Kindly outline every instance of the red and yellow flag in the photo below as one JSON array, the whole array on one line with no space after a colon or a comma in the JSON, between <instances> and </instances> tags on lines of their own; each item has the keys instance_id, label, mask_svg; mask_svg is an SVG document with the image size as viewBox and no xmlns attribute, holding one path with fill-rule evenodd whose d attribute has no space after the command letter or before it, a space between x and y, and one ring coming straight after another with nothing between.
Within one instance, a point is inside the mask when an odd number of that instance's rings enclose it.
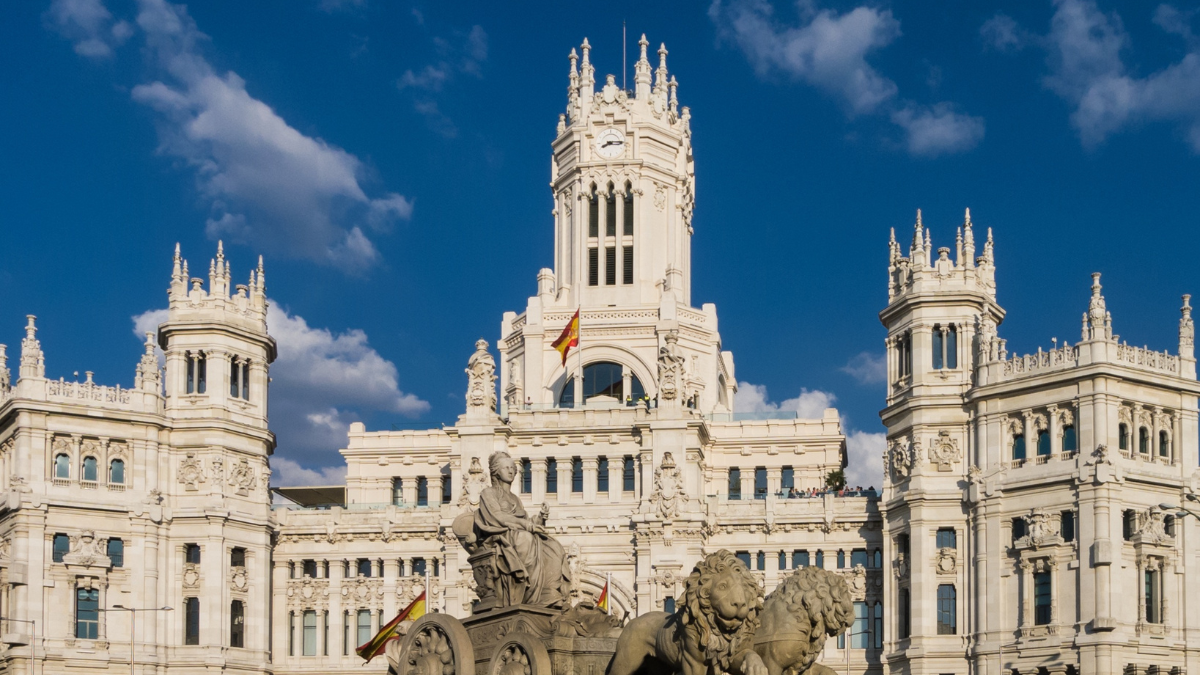
<instances>
[{"instance_id":1,"label":"red and yellow flag","mask_svg":"<svg viewBox=\"0 0 1200 675\"><path fill-rule=\"evenodd\" d=\"M577 310L560 335L552 344L553 348L559 351L562 356L562 362L565 367L569 351L573 348L578 346L580 333L579 328L580 312L577 308Z\"/></svg>"},{"instance_id":2,"label":"red and yellow flag","mask_svg":"<svg viewBox=\"0 0 1200 675\"><path fill-rule=\"evenodd\" d=\"M397 634L397 629L400 623L406 620L415 620L426 614L426 594L423 592L415 599L390 622L381 628L379 632L369 641L356 649L356 654L368 662L383 652L388 642L401 636Z\"/></svg>"},{"instance_id":3,"label":"red and yellow flag","mask_svg":"<svg viewBox=\"0 0 1200 675\"><path fill-rule=\"evenodd\" d=\"M609 606L609 586L610 582L606 578L606 582L596 602L596 608L606 613L610 613Z\"/></svg>"}]
</instances>

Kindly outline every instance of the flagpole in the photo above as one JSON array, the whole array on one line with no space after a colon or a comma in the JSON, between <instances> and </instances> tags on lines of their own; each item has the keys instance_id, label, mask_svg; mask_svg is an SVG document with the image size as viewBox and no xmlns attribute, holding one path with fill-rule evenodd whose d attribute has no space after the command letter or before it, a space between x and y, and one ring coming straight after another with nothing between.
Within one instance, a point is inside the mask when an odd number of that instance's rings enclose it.
<instances>
[{"instance_id":1,"label":"flagpole","mask_svg":"<svg viewBox=\"0 0 1200 675\"><path fill-rule=\"evenodd\" d=\"M431 600L430 589L430 576L428 567L427 565L424 576L425 586L425 592L424 592L427 611L430 612L434 611Z\"/></svg>"},{"instance_id":2,"label":"flagpole","mask_svg":"<svg viewBox=\"0 0 1200 675\"><path fill-rule=\"evenodd\" d=\"M608 615L611 615L612 602L611 597L612 592L611 581L611 572L608 572L606 579L605 597L606 611Z\"/></svg>"},{"instance_id":3,"label":"flagpole","mask_svg":"<svg viewBox=\"0 0 1200 675\"><path fill-rule=\"evenodd\" d=\"M580 383L580 393L579 400L576 405L578 408L582 408L585 400L584 386L585 386L582 361L582 325L581 302L577 307L577 316L579 317L577 323L577 349L578 375Z\"/></svg>"}]
</instances>

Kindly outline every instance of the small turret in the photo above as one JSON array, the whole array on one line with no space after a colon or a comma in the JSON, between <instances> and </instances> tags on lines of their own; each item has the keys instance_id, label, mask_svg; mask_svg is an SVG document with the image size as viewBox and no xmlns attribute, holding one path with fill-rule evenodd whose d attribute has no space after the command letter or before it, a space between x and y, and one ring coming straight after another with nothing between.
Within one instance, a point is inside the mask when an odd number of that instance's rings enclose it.
<instances>
[{"instance_id":1,"label":"small turret","mask_svg":"<svg viewBox=\"0 0 1200 675\"><path fill-rule=\"evenodd\" d=\"M594 94L595 79L594 74L594 67L590 61L590 44L585 36L581 46L582 59L580 68L581 70L579 84L579 98L582 111L586 111L590 110L591 105Z\"/></svg>"},{"instance_id":2,"label":"small turret","mask_svg":"<svg viewBox=\"0 0 1200 675\"><path fill-rule=\"evenodd\" d=\"M964 223L962 228L963 234L963 240L961 256L961 264L969 269L975 267L975 243L973 233L973 227L970 216L970 208L965 209Z\"/></svg>"},{"instance_id":3,"label":"small turret","mask_svg":"<svg viewBox=\"0 0 1200 675\"><path fill-rule=\"evenodd\" d=\"M11 373L7 366L7 362L6 345L0 343L0 395L4 395L8 393L11 388Z\"/></svg>"},{"instance_id":4,"label":"small turret","mask_svg":"<svg viewBox=\"0 0 1200 675\"><path fill-rule=\"evenodd\" d=\"M144 352L136 369L135 382L135 388L152 393L161 394L161 379L157 356L155 352L155 337L154 332L145 332Z\"/></svg>"},{"instance_id":5,"label":"small turret","mask_svg":"<svg viewBox=\"0 0 1200 675\"><path fill-rule=\"evenodd\" d=\"M1087 329L1083 339L1088 340L1112 339L1111 324L1111 315L1106 309L1105 300L1101 292L1102 288L1100 281L1101 274L1097 272L1092 274L1091 296L1087 313L1085 315L1087 323Z\"/></svg>"},{"instance_id":6,"label":"small turret","mask_svg":"<svg viewBox=\"0 0 1200 675\"><path fill-rule=\"evenodd\" d=\"M1184 294L1182 298L1181 317L1179 321L1179 344L1178 351L1181 361L1181 376L1195 378L1194 331L1194 323L1191 315L1190 294ZM0 357L4 351L0 345Z\"/></svg>"},{"instance_id":7,"label":"small turret","mask_svg":"<svg viewBox=\"0 0 1200 675\"><path fill-rule=\"evenodd\" d=\"M22 341L21 359L19 373L19 378L44 378L45 371L44 356L37 338L36 316L27 314L26 336Z\"/></svg>"}]
</instances>

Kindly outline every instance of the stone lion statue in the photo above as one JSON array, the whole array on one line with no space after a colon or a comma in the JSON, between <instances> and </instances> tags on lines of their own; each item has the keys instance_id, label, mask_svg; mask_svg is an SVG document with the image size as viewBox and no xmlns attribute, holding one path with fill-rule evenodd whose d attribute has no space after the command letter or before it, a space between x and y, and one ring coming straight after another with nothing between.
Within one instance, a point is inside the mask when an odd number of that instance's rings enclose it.
<instances>
[{"instance_id":1,"label":"stone lion statue","mask_svg":"<svg viewBox=\"0 0 1200 675\"><path fill-rule=\"evenodd\" d=\"M708 556L696 565L687 580L683 599L676 613L651 612L634 619L622 631L606 675L664 675L669 672L687 675L721 675L726 672L736 675L769 675L759 655L751 649L750 637L754 634L763 600L763 593L757 581L742 562L729 550L720 550Z\"/></svg>"},{"instance_id":2,"label":"stone lion statue","mask_svg":"<svg viewBox=\"0 0 1200 675\"><path fill-rule=\"evenodd\" d=\"M820 568L806 567L797 570L780 584L765 600L763 609L759 614L759 625L753 639L753 649L762 660L769 675L836 675L834 670L814 662L822 650L827 638L838 635L851 625L853 620L853 609L848 586L840 575Z\"/></svg>"}]
</instances>

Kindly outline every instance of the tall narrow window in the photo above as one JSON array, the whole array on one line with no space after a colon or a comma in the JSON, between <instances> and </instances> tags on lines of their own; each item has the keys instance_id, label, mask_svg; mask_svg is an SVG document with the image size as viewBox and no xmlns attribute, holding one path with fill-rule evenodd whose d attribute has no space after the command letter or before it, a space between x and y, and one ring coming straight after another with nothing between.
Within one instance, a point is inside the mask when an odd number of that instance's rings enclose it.
<instances>
[{"instance_id":1,"label":"tall narrow window","mask_svg":"<svg viewBox=\"0 0 1200 675\"><path fill-rule=\"evenodd\" d=\"M766 498L767 492L767 472L765 467L756 467L754 475L754 498L760 500Z\"/></svg>"},{"instance_id":2,"label":"tall narrow window","mask_svg":"<svg viewBox=\"0 0 1200 675\"><path fill-rule=\"evenodd\" d=\"M558 474L557 461L554 457L547 460L546 481L546 494L556 494L558 489Z\"/></svg>"},{"instance_id":3,"label":"tall narrow window","mask_svg":"<svg viewBox=\"0 0 1200 675\"><path fill-rule=\"evenodd\" d=\"M370 641L372 636L371 623L371 613L369 609L361 609L357 611L357 641L358 645L363 645Z\"/></svg>"},{"instance_id":4,"label":"tall narrow window","mask_svg":"<svg viewBox=\"0 0 1200 675\"><path fill-rule=\"evenodd\" d=\"M837 569L843 569L846 567L846 563L845 554L843 550L839 549L837 553Z\"/></svg>"},{"instance_id":5,"label":"tall narrow window","mask_svg":"<svg viewBox=\"0 0 1200 675\"><path fill-rule=\"evenodd\" d=\"M119 568L123 567L124 559L124 541L118 538L109 538L107 541L106 552L111 562L112 568Z\"/></svg>"},{"instance_id":6,"label":"tall narrow window","mask_svg":"<svg viewBox=\"0 0 1200 675\"><path fill-rule=\"evenodd\" d=\"M589 286L597 286L599 282L598 259L598 248L593 247L588 249L588 282Z\"/></svg>"},{"instance_id":7,"label":"tall narrow window","mask_svg":"<svg viewBox=\"0 0 1200 675\"><path fill-rule=\"evenodd\" d=\"M819 568L825 568L824 559L824 552L821 550L817 550L815 558L815 566Z\"/></svg>"},{"instance_id":8,"label":"tall narrow window","mask_svg":"<svg viewBox=\"0 0 1200 675\"><path fill-rule=\"evenodd\" d=\"M441 504L449 504L451 500L452 483L450 474L443 474L441 484L441 493L439 496Z\"/></svg>"},{"instance_id":9,"label":"tall narrow window","mask_svg":"<svg viewBox=\"0 0 1200 675\"><path fill-rule=\"evenodd\" d=\"M200 354L196 360L197 367L196 382L196 393L202 394L206 393L206 355Z\"/></svg>"},{"instance_id":10,"label":"tall narrow window","mask_svg":"<svg viewBox=\"0 0 1200 675\"><path fill-rule=\"evenodd\" d=\"M532 466L531 461L527 458L521 459L521 492L524 494L530 494L532 491Z\"/></svg>"},{"instance_id":11,"label":"tall narrow window","mask_svg":"<svg viewBox=\"0 0 1200 675\"><path fill-rule=\"evenodd\" d=\"M64 534L54 534L52 544L52 561L58 563L63 562L64 556L69 553L70 541L68 535Z\"/></svg>"},{"instance_id":12,"label":"tall narrow window","mask_svg":"<svg viewBox=\"0 0 1200 675\"><path fill-rule=\"evenodd\" d=\"M1012 519L1011 523L1012 539L1014 543L1025 536L1027 531L1027 525L1025 519L1021 517L1017 517Z\"/></svg>"},{"instance_id":13,"label":"tall narrow window","mask_svg":"<svg viewBox=\"0 0 1200 675\"><path fill-rule=\"evenodd\" d=\"M634 249L632 243L623 247L623 269L622 267L623 278L622 283L626 285L630 285L634 283Z\"/></svg>"},{"instance_id":14,"label":"tall narrow window","mask_svg":"<svg viewBox=\"0 0 1200 675\"><path fill-rule=\"evenodd\" d=\"M302 561L302 576L309 578L317 578L317 562L313 559L306 559Z\"/></svg>"},{"instance_id":15,"label":"tall narrow window","mask_svg":"<svg viewBox=\"0 0 1200 675\"><path fill-rule=\"evenodd\" d=\"M883 558L881 549L874 549L872 556L872 561L874 569L880 569L883 565Z\"/></svg>"},{"instance_id":16,"label":"tall narrow window","mask_svg":"<svg viewBox=\"0 0 1200 675\"><path fill-rule=\"evenodd\" d=\"M1042 430L1037 432L1037 442L1036 451L1038 456L1047 456L1051 454L1051 438L1049 432L1045 430Z\"/></svg>"},{"instance_id":17,"label":"tall narrow window","mask_svg":"<svg viewBox=\"0 0 1200 675\"><path fill-rule=\"evenodd\" d=\"M616 236L616 190L611 182L608 187L608 191L606 196L605 231L605 236Z\"/></svg>"},{"instance_id":18,"label":"tall narrow window","mask_svg":"<svg viewBox=\"0 0 1200 675\"><path fill-rule=\"evenodd\" d=\"M1026 447L1024 435L1019 434L1014 437L1012 445L1012 460L1024 460L1026 457Z\"/></svg>"},{"instance_id":19,"label":"tall narrow window","mask_svg":"<svg viewBox=\"0 0 1200 675\"><path fill-rule=\"evenodd\" d=\"M633 456L625 456L623 459L623 469L622 473L623 485L623 491L628 492L634 492L636 488L635 471L635 465Z\"/></svg>"},{"instance_id":20,"label":"tall narrow window","mask_svg":"<svg viewBox=\"0 0 1200 675\"><path fill-rule=\"evenodd\" d=\"M248 360L243 360L241 367L241 387L242 393L241 397L245 400L249 400L249 382L250 366Z\"/></svg>"},{"instance_id":21,"label":"tall narrow window","mask_svg":"<svg viewBox=\"0 0 1200 675\"><path fill-rule=\"evenodd\" d=\"M422 476L417 478L417 506L428 506L428 481L426 477Z\"/></svg>"},{"instance_id":22,"label":"tall narrow window","mask_svg":"<svg viewBox=\"0 0 1200 675\"><path fill-rule=\"evenodd\" d=\"M246 549L241 547L232 547L230 554L230 566L236 568L244 568L246 565Z\"/></svg>"},{"instance_id":23,"label":"tall narrow window","mask_svg":"<svg viewBox=\"0 0 1200 675\"><path fill-rule=\"evenodd\" d=\"M305 610L303 613L302 625L303 625L302 650L302 656L315 656L317 651L317 618L315 610Z\"/></svg>"},{"instance_id":24,"label":"tall narrow window","mask_svg":"<svg viewBox=\"0 0 1200 675\"><path fill-rule=\"evenodd\" d=\"M883 645L883 610L882 603L877 601L874 606L873 617L872 642L872 647L876 649L881 649Z\"/></svg>"},{"instance_id":25,"label":"tall narrow window","mask_svg":"<svg viewBox=\"0 0 1200 675\"><path fill-rule=\"evenodd\" d=\"M956 613L956 590L953 584L940 584L937 589L937 635L955 635L957 630Z\"/></svg>"},{"instance_id":26,"label":"tall narrow window","mask_svg":"<svg viewBox=\"0 0 1200 675\"><path fill-rule=\"evenodd\" d=\"M1071 542L1075 540L1075 515L1073 511L1069 510L1061 511L1060 529L1061 535L1064 541Z\"/></svg>"},{"instance_id":27,"label":"tall narrow window","mask_svg":"<svg viewBox=\"0 0 1200 675\"><path fill-rule=\"evenodd\" d=\"M109 483L114 484L125 484L125 464L123 460L119 459L115 459L110 462Z\"/></svg>"},{"instance_id":28,"label":"tall narrow window","mask_svg":"<svg viewBox=\"0 0 1200 675\"><path fill-rule=\"evenodd\" d=\"M765 571L766 561L765 551L759 551L756 556L756 570L761 571Z\"/></svg>"},{"instance_id":29,"label":"tall narrow window","mask_svg":"<svg viewBox=\"0 0 1200 675\"><path fill-rule=\"evenodd\" d=\"M1048 625L1051 621L1051 604L1052 598L1051 577L1049 571L1041 571L1033 573L1034 598L1034 625Z\"/></svg>"},{"instance_id":30,"label":"tall narrow window","mask_svg":"<svg viewBox=\"0 0 1200 675\"><path fill-rule=\"evenodd\" d=\"M231 356L230 361L230 374L229 378L230 386L230 397L235 398L240 398L240 381L241 369L236 356Z\"/></svg>"},{"instance_id":31,"label":"tall narrow window","mask_svg":"<svg viewBox=\"0 0 1200 675\"><path fill-rule=\"evenodd\" d=\"M632 236L634 233L634 205L633 200L634 198L632 184L627 182L625 187L624 204L623 235Z\"/></svg>"},{"instance_id":32,"label":"tall narrow window","mask_svg":"<svg viewBox=\"0 0 1200 675\"><path fill-rule=\"evenodd\" d=\"M809 552L806 550L794 550L792 554L792 568L797 569L809 566Z\"/></svg>"},{"instance_id":33,"label":"tall narrow window","mask_svg":"<svg viewBox=\"0 0 1200 675\"><path fill-rule=\"evenodd\" d=\"M739 467L730 467L728 477L728 485L727 492L729 500L740 500L741 496L741 479Z\"/></svg>"},{"instance_id":34,"label":"tall narrow window","mask_svg":"<svg viewBox=\"0 0 1200 675\"><path fill-rule=\"evenodd\" d=\"M99 589L79 588L76 590L75 623L75 638L93 640L98 639L99 609Z\"/></svg>"},{"instance_id":35,"label":"tall narrow window","mask_svg":"<svg viewBox=\"0 0 1200 675\"><path fill-rule=\"evenodd\" d=\"M403 481L401 477L394 477L392 480L392 504L396 506L400 506L404 504L403 485Z\"/></svg>"},{"instance_id":36,"label":"tall narrow window","mask_svg":"<svg viewBox=\"0 0 1200 675\"><path fill-rule=\"evenodd\" d=\"M582 459L579 457L573 457L571 461L571 489L572 493L583 493L583 476Z\"/></svg>"},{"instance_id":37,"label":"tall narrow window","mask_svg":"<svg viewBox=\"0 0 1200 675\"><path fill-rule=\"evenodd\" d=\"M781 490L785 495L794 488L794 468L791 466L783 466L781 472Z\"/></svg>"},{"instance_id":38,"label":"tall narrow window","mask_svg":"<svg viewBox=\"0 0 1200 675\"><path fill-rule=\"evenodd\" d=\"M230 646L236 648L244 648L244 624L245 620L244 611L244 603L240 600L234 600L231 602L230 617Z\"/></svg>"},{"instance_id":39,"label":"tall narrow window","mask_svg":"<svg viewBox=\"0 0 1200 675\"><path fill-rule=\"evenodd\" d=\"M944 343L943 328L939 325L935 325L933 329L932 340L932 365L933 369L938 370L944 368L944 351L945 347Z\"/></svg>"},{"instance_id":40,"label":"tall narrow window","mask_svg":"<svg viewBox=\"0 0 1200 675\"><path fill-rule=\"evenodd\" d=\"M1138 447L1139 453L1145 455L1150 453L1150 435L1148 429L1145 427L1139 427L1139 443Z\"/></svg>"},{"instance_id":41,"label":"tall narrow window","mask_svg":"<svg viewBox=\"0 0 1200 675\"><path fill-rule=\"evenodd\" d=\"M1132 510L1125 510L1122 515L1123 539L1127 541L1131 540L1136 531L1136 513Z\"/></svg>"},{"instance_id":42,"label":"tall narrow window","mask_svg":"<svg viewBox=\"0 0 1200 675\"><path fill-rule=\"evenodd\" d=\"M184 599L185 611L185 645L199 645L200 623L200 602L198 597L189 597Z\"/></svg>"},{"instance_id":43,"label":"tall narrow window","mask_svg":"<svg viewBox=\"0 0 1200 675\"><path fill-rule=\"evenodd\" d=\"M321 652L322 656L329 656L330 614L329 610L323 610L322 615L322 634L321 639L322 643Z\"/></svg>"},{"instance_id":44,"label":"tall narrow window","mask_svg":"<svg viewBox=\"0 0 1200 675\"><path fill-rule=\"evenodd\" d=\"M83 463L82 480L94 482L98 480L97 459L89 456L84 458Z\"/></svg>"},{"instance_id":45,"label":"tall narrow window","mask_svg":"<svg viewBox=\"0 0 1200 675\"><path fill-rule=\"evenodd\" d=\"M905 639L910 636L911 614L910 589L906 588L900 588L898 596L899 611L898 622L898 634L900 639Z\"/></svg>"},{"instance_id":46,"label":"tall narrow window","mask_svg":"<svg viewBox=\"0 0 1200 675\"><path fill-rule=\"evenodd\" d=\"M1166 431L1159 431L1159 456L1162 458L1168 458L1170 455L1170 446L1168 434Z\"/></svg>"},{"instance_id":47,"label":"tall narrow window","mask_svg":"<svg viewBox=\"0 0 1200 675\"><path fill-rule=\"evenodd\" d=\"M854 549L851 551L850 566L851 568L858 567L868 568L869 559L866 549Z\"/></svg>"},{"instance_id":48,"label":"tall narrow window","mask_svg":"<svg viewBox=\"0 0 1200 675\"><path fill-rule=\"evenodd\" d=\"M866 602L854 602L853 606L854 612L854 620L851 630L851 636L850 647L853 649L866 649L869 645L869 625L868 606Z\"/></svg>"},{"instance_id":49,"label":"tall narrow window","mask_svg":"<svg viewBox=\"0 0 1200 675\"><path fill-rule=\"evenodd\" d=\"M674 614L676 609L676 603L674 597L670 596L666 596L663 601L663 611L669 614Z\"/></svg>"},{"instance_id":50,"label":"tall narrow window","mask_svg":"<svg viewBox=\"0 0 1200 675\"><path fill-rule=\"evenodd\" d=\"M1147 569L1144 573L1144 588L1145 612L1146 622L1155 624L1162 623L1160 573L1158 570L1151 570Z\"/></svg>"},{"instance_id":51,"label":"tall narrow window","mask_svg":"<svg viewBox=\"0 0 1200 675\"><path fill-rule=\"evenodd\" d=\"M605 493L609 492L609 463L607 457L602 456L598 460L597 483L597 492Z\"/></svg>"},{"instance_id":52,"label":"tall narrow window","mask_svg":"<svg viewBox=\"0 0 1200 675\"><path fill-rule=\"evenodd\" d=\"M193 353L185 352L186 368L186 393L191 394L196 393L196 357Z\"/></svg>"},{"instance_id":53,"label":"tall narrow window","mask_svg":"<svg viewBox=\"0 0 1200 675\"><path fill-rule=\"evenodd\" d=\"M357 577L372 577L372 567L370 559L366 558L359 558L356 562Z\"/></svg>"},{"instance_id":54,"label":"tall narrow window","mask_svg":"<svg viewBox=\"0 0 1200 675\"><path fill-rule=\"evenodd\" d=\"M54 477L60 479L70 479L70 457L66 454L59 454L55 456L54 471Z\"/></svg>"},{"instance_id":55,"label":"tall narrow window","mask_svg":"<svg viewBox=\"0 0 1200 675\"><path fill-rule=\"evenodd\" d=\"M1119 426L1119 450L1129 450L1129 430L1127 425L1122 422Z\"/></svg>"},{"instance_id":56,"label":"tall narrow window","mask_svg":"<svg viewBox=\"0 0 1200 675\"><path fill-rule=\"evenodd\" d=\"M939 528L936 533L936 547L940 549L945 548L956 548L956 530L953 528Z\"/></svg>"},{"instance_id":57,"label":"tall narrow window","mask_svg":"<svg viewBox=\"0 0 1200 675\"><path fill-rule=\"evenodd\" d=\"M200 564L201 560L201 549L198 544L190 543L185 545L184 549L185 557L185 562L191 564Z\"/></svg>"},{"instance_id":58,"label":"tall narrow window","mask_svg":"<svg viewBox=\"0 0 1200 675\"><path fill-rule=\"evenodd\" d=\"M598 226L599 220L599 202L597 196L596 184L591 185L591 192L588 200L589 222L588 236L594 238L599 236L599 230Z\"/></svg>"},{"instance_id":59,"label":"tall narrow window","mask_svg":"<svg viewBox=\"0 0 1200 675\"><path fill-rule=\"evenodd\" d=\"M1072 425L1067 425L1063 427L1062 438L1062 448L1063 452L1073 452L1077 450L1077 437L1075 427Z\"/></svg>"},{"instance_id":60,"label":"tall narrow window","mask_svg":"<svg viewBox=\"0 0 1200 675\"><path fill-rule=\"evenodd\" d=\"M348 656L351 648L351 635L350 614L349 610L343 610L343 656Z\"/></svg>"},{"instance_id":61,"label":"tall narrow window","mask_svg":"<svg viewBox=\"0 0 1200 675\"><path fill-rule=\"evenodd\" d=\"M605 285L616 285L616 248L611 246L605 248Z\"/></svg>"},{"instance_id":62,"label":"tall narrow window","mask_svg":"<svg viewBox=\"0 0 1200 675\"><path fill-rule=\"evenodd\" d=\"M946 367L949 369L957 369L958 365L957 360L958 344L957 327L952 325L947 329L945 342L946 346Z\"/></svg>"}]
</instances>

